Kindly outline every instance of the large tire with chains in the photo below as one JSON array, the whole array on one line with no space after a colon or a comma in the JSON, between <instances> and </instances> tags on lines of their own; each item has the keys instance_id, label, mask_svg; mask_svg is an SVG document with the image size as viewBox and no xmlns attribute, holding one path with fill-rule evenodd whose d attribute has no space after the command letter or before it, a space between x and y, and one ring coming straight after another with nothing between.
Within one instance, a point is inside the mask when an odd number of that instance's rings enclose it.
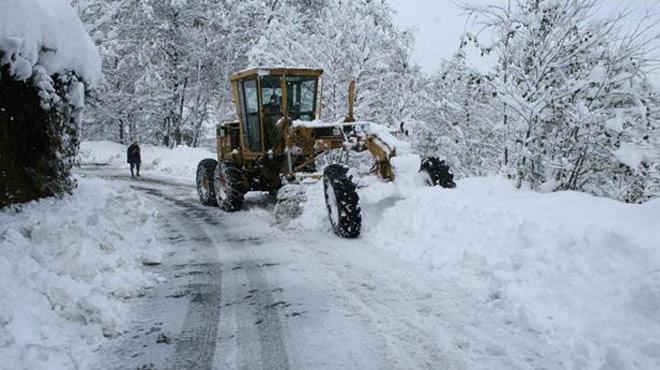
<instances>
[{"instance_id":1,"label":"large tire with chains","mask_svg":"<svg viewBox=\"0 0 660 370\"><path fill-rule=\"evenodd\" d=\"M228 212L234 212L240 210L243 204L245 192L246 194L244 171L231 161L222 161L216 168L214 176L214 182L216 201L220 208Z\"/></svg>"},{"instance_id":2,"label":"large tire with chains","mask_svg":"<svg viewBox=\"0 0 660 370\"><path fill-rule=\"evenodd\" d=\"M333 164L326 167L324 171L324 191L327 209L333 230L338 236L345 238L356 238L360 235L362 223L361 210L359 203L359 197L356 190L356 187L348 173L348 168L337 164Z\"/></svg>"},{"instance_id":3,"label":"large tire with chains","mask_svg":"<svg viewBox=\"0 0 660 370\"><path fill-rule=\"evenodd\" d=\"M430 186L440 186L444 188L455 188L454 176L450 168L444 160L440 160L436 157L430 157L423 160L421 165L420 172L427 174L427 181Z\"/></svg>"},{"instance_id":4,"label":"large tire with chains","mask_svg":"<svg viewBox=\"0 0 660 370\"><path fill-rule=\"evenodd\" d=\"M206 206L217 206L214 182L215 171L217 166L217 161L213 159L204 159L198 163L196 179L197 190L201 203Z\"/></svg>"}]
</instances>

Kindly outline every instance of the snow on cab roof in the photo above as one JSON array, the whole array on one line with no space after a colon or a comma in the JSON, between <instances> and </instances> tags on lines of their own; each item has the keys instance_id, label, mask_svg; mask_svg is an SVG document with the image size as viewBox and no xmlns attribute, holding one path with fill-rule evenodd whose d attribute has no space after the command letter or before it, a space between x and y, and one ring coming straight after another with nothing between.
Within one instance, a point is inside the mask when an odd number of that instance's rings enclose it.
<instances>
[{"instance_id":1,"label":"snow on cab roof","mask_svg":"<svg viewBox=\"0 0 660 370\"><path fill-rule=\"evenodd\" d=\"M102 80L101 61L97 48L84 28L82 23L66 0L0 0L0 49L4 54L1 60L0 64L9 64L11 73L19 80L24 80L30 77L34 66L41 66L50 75L67 71L73 71L91 86L97 85Z\"/></svg>"},{"instance_id":2,"label":"snow on cab roof","mask_svg":"<svg viewBox=\"0 0 660 370\"><path fill-rule=\"evenodd\" d=\"M242 78L253 75L263 76L267 76L272 74L277 75L294 74L298 74L314 76L318 76L324 73L322 69L303 67L279 66L274 67L253 67L246 69L242 70L231 75L230 78L232 80L242 79Z\"/></svg>"}]
</instances>

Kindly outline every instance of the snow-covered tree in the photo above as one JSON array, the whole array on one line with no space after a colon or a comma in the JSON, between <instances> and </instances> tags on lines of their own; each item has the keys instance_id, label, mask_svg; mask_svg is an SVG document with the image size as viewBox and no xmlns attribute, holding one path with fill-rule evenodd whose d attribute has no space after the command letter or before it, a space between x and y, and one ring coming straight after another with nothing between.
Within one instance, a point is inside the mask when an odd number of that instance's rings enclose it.
<instances>
[{"instance_id":1,"label":"snow-covered tree","mask_svg":"<svg viewBox=\"0 0 660 370\"><path fill-rule=\"evenodd\" d=\"M376 121L393 126L398 125L401 118L406 116L411 90L417 70L409 62L412 39L408 33L399 31L392 22L392 9L385 2L364 0L348 1L332 0L317 4L313 11L284 1L275 10L274 16L267 29L250 53L251 65L290 65L320 68L325 71L323 85L324 90L323 101L325 118L329 120L340 120L346 115L348 86L351 79L357 82L356 116L361 119Z\"/></svg>"},{"instance_id":2,"label":"snow-covered tree","mask_svg":"<svg viewBox=\"0 0 660 370\"><path fill-rule=\"evenodd\" d=\"M466 62L465 49L467 42L463 40L454 58L444 63L439 71L428 78L421 89L417 90L417 96L414 125L412 129L413 141L421 153L427 156L438 156L449 160L456 174L464 176L489 174L498 172L502 165L502 131L497 120L494 105L494 93L491 82L492 77L469 67Z\"/></svg>"},{"instance_id":3,"label":"snow-covered tree","mask_svg":"<svg viewBox=\"0 0 660 370\"><path fill-rule=\"evenodd\" d=\"M210 2L199 0L177 1L93 0L75 0L76 6L103 53L108 84L95 101L85 133L92 138L111 138L125 143L138 136L143 141L172 146L182 144L197 145L205 130L217 122L234 116L228 76L250 65L280 65L318 67L326 71L324 82L324 119L343 119L347 109L347 92L349 81L355 79L358 84L356 108L357 117L395 125L411 113L412 89L417 80L418 71L408 63L412 39L408 33L398 31L391 20L392 10L382 1L259 0Z\"/></svg>"},{"instance_id":4,"label":"snow-covered tree","mask_svg":"<svg viewBox=\"0 0 660 370\"><path fill-rule=\"evenodd\" d=\"M198 0L175 1L95 0L77 0L77 8L103 52L107 83L94 105L90 122L86 127L86 133L93 138L111 138L125 143L139 137L142 141L171 146L182 144L198 145L204 130L219 120L231 116L232 109L228 75L246 67L248 52L263 32L279 1L241 1L213 2Z\"/></svg>"},{"instance_id":5,"label":"snow-covered tree","mask_svg":"<svg viewBox=\"0 0 660 370\"><path fill-rule=\"evenodd\" d=\"M534 188L549 190L583 190L627 201L639 201L646 197L648 176L630 161L621 160L621 151L632 144L637 150L652 126L649 109L652 90L647 82L645 71L648 65L650 35L638 30L626 34L622 29L622 14L597 20L594 15L599 3L595 0L523 0L504 6L467 7L480 20L496 42L482 47L485 52L494 52L498 59L498 66L492 83L500 101L502 122L506 127L506 140L504 144L513 175L520 183L528 183Z\"/></svg>"},{"instance_id":6,"label":"snow-covered tree","mask_svg":"<svg viewBox=\"0 0 660 370\"><path fill-rule=\"evenodd\" d=\"M70 172L75 163L78 149L80 125L85 104L85 89L98 84L102 78L99 54L73 10L64 0L6 0L0 13L0 159L0 207L71 191L76 186Z\"/></svg>"},{"instance_id":7,"label":"snow-covered tree","mask_svg":"<svg viewBox=\"0 0 660 370\"><path fill-rule=\"evenodd\" d=\"M142 38L149 9L136 1L122 0L74 0L73 4L90 34L99 48L103 59L103 68L106 78L104 86L90 100L91 109L86 117L83 132L87 138L115 140L125 144L138 134L142 117L140 113L148 111L150 107L150 101L136 92L136 81L140 79L144 67L148 58L142 47Z\"/></svg>"}]
</instances>

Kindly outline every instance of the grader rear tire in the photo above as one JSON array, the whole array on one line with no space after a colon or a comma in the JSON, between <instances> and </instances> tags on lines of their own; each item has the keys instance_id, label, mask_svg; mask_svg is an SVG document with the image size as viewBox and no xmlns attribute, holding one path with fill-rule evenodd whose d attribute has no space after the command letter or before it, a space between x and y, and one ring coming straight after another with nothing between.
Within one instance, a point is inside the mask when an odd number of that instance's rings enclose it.
<instances>
[{"instance_id":1,"label":"grader rear tire","mask_svg":"<svg viewBox=\"0 0 660 370\"><path fill-rule=\"evenodd\" d=\"M224 161L219 163L215 170L214 180L216 200L219 207L225 211L230 212L234 212L241 209L246 191L245 188L245 176L241 168L231 161Z\"/></svg>"},{"instance_id":2,"label":"grader rear tire","mask_svg":"<svg viewBox=\"0 0 660 370\"><path fill-rule=\"evenodd\" d=\"M333 230L338 236L345 238L356 238L360 236L362 219L361 216L361 209L359 203L359 197L357 193L356 188L351 179L347 174L348 168L335 164L326 167L324 171L324 191L327 209Z\"/></svg>"},{"instance_id":3,"label":"grader rear tire","mask_svg":"<svg viewBox=\"0 0 660 370\"><path fill-rule=\"evenodd\" d=\"M205 159L200 161L198 165L196 178L197 190L201 203L206 206L217 206L214 182L214 175L217 165L217 161L213 159Z\"/></svg>"}]
</instances>

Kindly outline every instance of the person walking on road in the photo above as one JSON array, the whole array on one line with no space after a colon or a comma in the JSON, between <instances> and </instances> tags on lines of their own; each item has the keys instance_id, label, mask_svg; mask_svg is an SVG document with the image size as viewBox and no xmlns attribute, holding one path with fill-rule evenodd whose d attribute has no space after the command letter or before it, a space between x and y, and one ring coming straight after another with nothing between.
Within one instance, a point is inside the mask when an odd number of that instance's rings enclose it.
<instances>
[{"instance_id":1,"label":"person walking on road","mask_svg":"<svg viewBox=\"0 0 660 370\"><path fill-rule=\"evenodd\" d=\"M130 165L131 177L134 177L134 169L136 169L136 173L137 177L140 177L140 169L141 159L140 148L137 141L135 141L127 148L127 161Z\"/></svg>"}]
</instances>

